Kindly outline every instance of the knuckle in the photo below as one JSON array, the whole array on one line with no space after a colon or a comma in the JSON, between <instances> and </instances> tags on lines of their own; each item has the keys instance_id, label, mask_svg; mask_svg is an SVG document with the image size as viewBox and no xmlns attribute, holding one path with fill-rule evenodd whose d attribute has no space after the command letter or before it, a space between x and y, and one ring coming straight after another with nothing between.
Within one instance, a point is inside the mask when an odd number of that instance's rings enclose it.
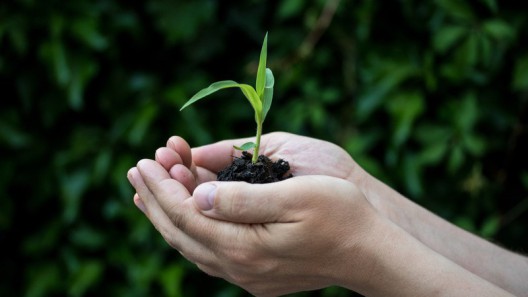
<instances>
[{"instance_id":1,"label":"knuckle","mask_svg":"<svg viewBox=\"0 0 528 297\"><path fill-rule=\"evenodd\" d=\"M169 219L176 228L181 230L185 230L187 225L187 222L184 215L181 211L181 209L180 205L176 204L170 206L167 212Z\"/></svg>"},{"instance_id":2,"label":"knuckle","mask_svg":"<svg viewBox=\"0 0 528 297\"><path fill-rule=\"evenodd\" d=\"M180 246L177 240L176 241L176 236L173 230L165 226L156 226L156 228L163 238L171 248L178 250L180 250Z\"/></svg>"},{"instance_id":3,"label":"knuckle","mask_svg":"<svg viewBox=\"0 0 528 297\"><path fill-rule=\"evenodd\" d=\"M248 200L246 196L245 192L237 187L233 188L233 194L226 204L224 211L228 212L231 215L238 218L243 218L247 215L248 209Z\"/></svg>"}]
</instances>

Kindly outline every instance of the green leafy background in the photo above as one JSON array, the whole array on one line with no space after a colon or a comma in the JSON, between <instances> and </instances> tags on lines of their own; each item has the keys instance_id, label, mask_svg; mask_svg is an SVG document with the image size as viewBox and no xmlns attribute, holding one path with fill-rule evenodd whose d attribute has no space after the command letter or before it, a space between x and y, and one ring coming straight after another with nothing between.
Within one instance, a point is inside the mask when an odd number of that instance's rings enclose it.
<instances>
[{"instance_id":1,"label":"green leafy background","mask_svg":"<svg viewBox=\"0 0 528 297\"><path fill-rule=\"evenodd\" d=\"M232 79L253 85L262 38L269 30L268 63L276 78L274 103L264 126L264 132L281 130L329 140L345 148L367 170L413 200L458 225L516 251L525 251L528 204L527 120L528 116L528 23L522 1L475 0L327 1L283 0L220 1L206 0L184 1L119 1L107 0L51 1L21 0L0 3L0 152L0 234L1 252L0 291L1 296L246 296L244 291L220 279L208 277L170 248L135 206L125 172L141 158L150 158L171 134L182 136L195 146L227 138L252 136L255 128L252 109L238 91L224 91L215 98L181 112L177 111L192 94L216 80ZM336 287L295 296L346 296L353 294Z\"/></svg>"}]
</instances>

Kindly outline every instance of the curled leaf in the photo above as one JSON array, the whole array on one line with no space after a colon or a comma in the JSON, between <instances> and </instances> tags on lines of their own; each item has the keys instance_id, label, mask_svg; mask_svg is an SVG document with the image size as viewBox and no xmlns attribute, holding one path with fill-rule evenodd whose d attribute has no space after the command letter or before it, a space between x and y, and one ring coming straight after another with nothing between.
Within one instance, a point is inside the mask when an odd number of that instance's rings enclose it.
<instances>
[{"instance_id":1,"label":"curled leaf","mask_svg":"<svg viewBox=\"0 0 528 297\"><path fill-rule=\"evenodd\" d=\"M262 99L262 121L264 121L266 117L268 112L270 109L273 97L274 83L274 77L272 72L270 68L266 68L266 83L263 94Z\"/></svg>"},{"instance_id":2,"label":"curled leaf","mask_svg":"<svg viewBox=\"0 0 528 297\"><path fill-rule=\"evenodd\" d=\"M252 149L254 149L256 146L256 144L252 142L248 142L239 147L234 145L233 147L238 150L242 151L246 151Z\"/></svg>"},{"instance_id":3,"label":"curled leaf","mask_svg":"<svg viewBox=\"0 0 528 297\"><path fill-rule=\"evenodd\" d=\"M267 76L266 72L267 54L267 36L268 34L266 33L263 43L260 55L256 81L256 91L259 97L262 98L262 97L266 83Z\"/></svg>"},{"instance_id":4,"label":"curled leaf","mask_svg":"<svg viewBox=\"0 0 528 297\"><path fill-rule=\"evenodd\" d=\"M255 112L255 118L257 122L261 121L262 103L259 98L255 90L252 86L245 84L240 84L231 80L222 81L216 82L212 84L208 87L203 89L198 92L186 102L180 110L180 111L184 109L190 105L221 89L237 87L241 89L242 92L248 100L252 106Z\"/></svg>"}]
</instances>

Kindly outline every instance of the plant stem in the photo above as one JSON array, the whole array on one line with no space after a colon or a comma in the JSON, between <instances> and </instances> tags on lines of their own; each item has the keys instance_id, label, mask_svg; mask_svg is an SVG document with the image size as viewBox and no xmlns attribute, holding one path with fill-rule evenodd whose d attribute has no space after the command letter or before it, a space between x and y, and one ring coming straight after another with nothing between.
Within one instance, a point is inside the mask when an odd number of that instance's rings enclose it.
<instances>
[{"instance_id":1,"label":"plant stem","mask_svg":"<svg viewBox=\"0 0 528 297\"><path fill-rule=\"evenodd\" d=\"M257 123L257 130L255 146L253 155L252 159L252 163L256 163L259 155L260 142L262 133L262 122L260 121L258 122Z\"/></svg>"}]
</instances>

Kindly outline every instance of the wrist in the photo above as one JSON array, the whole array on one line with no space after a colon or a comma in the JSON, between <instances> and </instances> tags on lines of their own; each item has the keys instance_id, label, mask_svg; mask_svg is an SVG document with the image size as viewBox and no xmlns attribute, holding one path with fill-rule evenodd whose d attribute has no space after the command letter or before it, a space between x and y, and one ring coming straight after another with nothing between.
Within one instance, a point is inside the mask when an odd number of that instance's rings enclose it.
<instances>
[{"instance_id":1,"label":"wrist","mask_svg":"<svg viewBox=\"0 0 528 297\"><path fill-rule=\"evenodd\" d=\"M402 221L407 217L399 215L398 211L402 209L403 198L400 194L389 187L382 182L371 175L358 166L349 176L347 180L355 184L362 192L371 205L384 217L400 226L403 224L409 225Z\"/></svg>"},{"instance_id":2,"label":"wrist","mask_svg":"<svg viewBox=\"0 0 528 297\"><path fill-rule=\"evenodd\" d=\"M347 279L342 277L340 285L366 296L513 296L505 291L457 265L441 255L433 251L399 227L385 218L379 216L370 229L371 236L367 236L360 246L361 250L357 250L347 256L361 258L359 262L349 264L354 264L359 266L348 266L348 271L344 270L344 275L354 276ZM359 271L360 274L351 274L351 271Z\"/></svg>"}]
</instances>

